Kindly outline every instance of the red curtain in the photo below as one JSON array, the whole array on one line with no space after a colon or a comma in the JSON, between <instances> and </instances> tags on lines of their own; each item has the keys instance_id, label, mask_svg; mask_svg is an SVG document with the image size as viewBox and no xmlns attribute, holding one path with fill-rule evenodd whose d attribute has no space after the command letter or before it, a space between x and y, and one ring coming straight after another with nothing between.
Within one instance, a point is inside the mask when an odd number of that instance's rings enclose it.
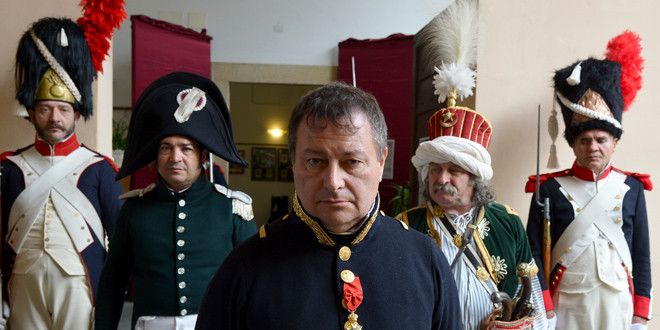
<instances>
[{"instance_id":1,"label":"red curtain","mask_svg":"<svg viewBox=\"0 0 660 330\"><path fill-rule=\"evenodd\" d=\"M387 204L394 195L394 190L388 186L394 183L403 185L408 183L411 164L410 159L412 155L411 151L413 104L413 48L414 44L412 35L394 34L386 38L361 40L353 39L348 39L339 43L338 80L352 84L352 58L355 58L356 83L358 87L371 93L375 96L384 114L388 128L388 139L395 139L393 175L393 180L382 180L380 188L382 209L389 209Z\"/></svg>"},{"instance_id":2,"label":"red curtain","mask_svg":"<svg viewBox=\"0 0 660 330\"><path fill-rule=\"evenodd\" d=\"M181 26L139 15L135 15L131 17L132 27L132 104L134 105L144 89L155 80L171 72L182 71L195 73L211 79L211 51L210 44L212 37L206 35L205 31L199 32ZM156 180L156 170L145 167L135 172L132 176L131 187L135 189L144 187Z\"/></svg>"}]
</instances>

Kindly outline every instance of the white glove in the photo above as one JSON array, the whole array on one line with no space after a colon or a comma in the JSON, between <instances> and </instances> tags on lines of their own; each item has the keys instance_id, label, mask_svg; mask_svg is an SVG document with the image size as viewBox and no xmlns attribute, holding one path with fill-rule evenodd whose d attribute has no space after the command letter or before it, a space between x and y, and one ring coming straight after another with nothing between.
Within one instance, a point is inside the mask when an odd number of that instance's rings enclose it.
<instances>
[{"instance_id":1,"label":"white glove","mask_svg":"<svg viewBox=\"0 0 660 330\"><path fill-rule=\"evenodd\" d=\"M551 318L547 319L547 330L555 330L557 321L557 317L556 314Z\"/></svg>"},{"instance_id":2,"label":"white glove","mask_svg":"<svg viewBox=\"0 0 660 330\"><path fill-rule=\"evenodd\" d=\"M631 330L647 330L647 326L646 324L638 323L633 323L631 326Z\"/></svg>"},{"instance_id":3,"label":"white glove","mask_svg":"<svg viewBox=\"0 0 660 330\"><path fill-rule=\"evenodd\" d=\"M10 308L7 301L2 301L2 313L0 316L0 318L7 319L9 318L10 314Z\"/></svg>"}]
</instances>

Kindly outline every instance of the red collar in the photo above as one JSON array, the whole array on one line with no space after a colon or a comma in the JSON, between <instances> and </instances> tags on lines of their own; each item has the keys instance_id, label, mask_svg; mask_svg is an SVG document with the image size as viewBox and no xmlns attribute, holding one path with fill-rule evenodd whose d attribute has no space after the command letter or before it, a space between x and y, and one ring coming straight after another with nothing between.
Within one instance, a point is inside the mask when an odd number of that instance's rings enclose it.
<instances>
[{"instance_id":1,"label":"red collar","mask_svg":"<svg viewBox=\"0 0 660 330\"><path fill-rule=\"evenodd\" d=\"M572 171L573 175L583 180L588 181L596 181L596 174L589 169L585 167L580 166L577 162L573 162ZM610 164L597 179L600 180L606 178L612 170L613 168Z\"/></svg>"},{"instance_id":2,"label":"red collar","mask_svg":"<svg viewBox=\"0 0 660 330\"><path fill-rule=\"evenodd\" d=\"M43 156L66 156L75 150L80 147L77 137L75 133L64 140L59 142L52 146L45 141L37 137L35 141L34 145L37 151Z\"/></svg>"}]
</instances>

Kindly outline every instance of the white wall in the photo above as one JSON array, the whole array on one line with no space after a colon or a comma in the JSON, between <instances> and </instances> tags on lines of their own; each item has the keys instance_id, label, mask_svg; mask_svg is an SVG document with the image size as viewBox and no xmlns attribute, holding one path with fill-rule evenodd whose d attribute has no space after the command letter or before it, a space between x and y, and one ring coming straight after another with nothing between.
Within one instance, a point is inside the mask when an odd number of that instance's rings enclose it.
<instances>
[{"instance_id":1,"label":"white wall","mask_svg":"<svg viewBox=\"0 0 660 330\"><path fill-rule=\"evenodd\" d=\"M160 0L126 0L127 11L132 15L142 14L155 18L179 17L180 24L187 26L192 22L187 15L205 13L208 33L212 38L212 62L310 65L337 66L337 43L348 38L382 38L394 33L414 34L448 4L451 0L416 0L404 2L397 0L364 0L360 1L340 0L335 1L319 0L289 0L285 1L267 0L208 0L186 1ZM130 107L131 78L130 73L130 21L125 21L115 38L115 107Z\"/></svg>"}]
</instances>

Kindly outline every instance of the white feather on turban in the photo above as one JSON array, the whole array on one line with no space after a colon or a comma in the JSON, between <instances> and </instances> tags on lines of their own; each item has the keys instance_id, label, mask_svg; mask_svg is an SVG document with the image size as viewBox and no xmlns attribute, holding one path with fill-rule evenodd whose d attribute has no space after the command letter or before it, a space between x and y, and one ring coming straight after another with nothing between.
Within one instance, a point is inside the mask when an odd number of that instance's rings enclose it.
<instances>
[{"instance_id":1,"label":"white feather on turban","mask_svg":"<svg viewBox=\"0 0 660 330\"><path fill-rule=\"evenodd\" d=\"M491 157L487 150L480 144L467 139L453 136L441 136L430 141L426 141L420 144L411 160L423 180L427 178L429 163L435 163L440 164L450 162L462 168L482 180L490 180L494 174L491 165Z\"/></svg>"}]
</instances>

